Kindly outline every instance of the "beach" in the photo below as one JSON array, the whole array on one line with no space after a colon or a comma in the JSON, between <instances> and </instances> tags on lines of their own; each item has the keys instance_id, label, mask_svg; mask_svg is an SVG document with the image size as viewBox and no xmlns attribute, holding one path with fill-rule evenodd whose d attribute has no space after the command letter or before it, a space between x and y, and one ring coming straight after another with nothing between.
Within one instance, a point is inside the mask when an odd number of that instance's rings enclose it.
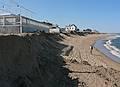
<instances>
[{"instance_id":1,"label":"beach","mask_svg":"<svg viewBox=\"0 0 120 87\"><path fill-rule=\"evenodd\" d=\"M120 87L120 63L116 62L109 58L96 48L93 49L93 54L90 53L90 45L95 44L96 41L102 38L102 39L107 37L109 35L105 34L89 34L85 36L82 36L76 33L72 34L48 34L43 33L39 34L35 34L13 35L6 35L0 36L0 42L1 40L0 47L0 87L21 87L21 85L25 87Z\"/></svg>"},{"instance_id":2,"label":"beach","mask_svg":"<svg viewBox=\"0 0 120 87\"><path fill-rule=\"evenodd\" d=\"M69 76L74 79L78 79L78 87L120 87L120 65L119 63L112 60L105 55L101 52L100 53L99 49L94 48L92 56L90 53L90 45L96 43L94 42L101 38L105 38L108 36L104 34L96 34L98 35L92 34L94 35L80 36L76 35L72 35L69 37L65 37L64 41L63 42L64 44L71 45L73 46L73 50L70 52L69 56L64 56L65 59L67 64L66 67L70 69L71 73L69 73Z\"/></svg>"},{"instance_id":3,"label":"beach","mask_svg":"<svg viewBox=\"0 0 120 87\"><path fill-rule=\"evenodd\" d=\"M110 44L111 42L109 38L108 40L106 39L107 40L101 39L97 41L96 40L95 46L94 44L95 48L99 49L99 51L106 55L106 56L114 61L118 62L119 64L120 62L120 60L119 49L118 49L114 46L113 46Z\"/></svg>"}]
</instances>

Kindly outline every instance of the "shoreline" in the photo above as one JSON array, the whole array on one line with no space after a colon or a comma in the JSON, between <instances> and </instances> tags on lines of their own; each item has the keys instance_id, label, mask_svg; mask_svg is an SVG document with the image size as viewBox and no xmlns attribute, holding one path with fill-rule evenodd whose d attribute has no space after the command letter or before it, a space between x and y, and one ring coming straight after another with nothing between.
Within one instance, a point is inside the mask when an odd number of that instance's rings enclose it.
<instances>
[{"instance_id":1,"label":"shoreline","mask_svg":"<svg viewBox=\"0 0 120 87\"><path fill-rule=\"evenodd\" d=\"M95 54L91 55L90 52L90 48L89 50L90 45L97 43L95 42L102 39L105 40L109 37L107 36L111 36L108 34L94 34L92 35L88 35L84 37L83 35L82 37L77 35L73 35L72 37L65 37L65 39L62 43L64 44L73 46L73 50L71 51L69 56L65 56L65 58L70 59L74 59L78 61L79 62L83 61L87 61L93 66L99 66L110 67L115 68L115 69L120 71L120 63L117 63L119 62L113 60L107 56L102 52L98 49L94 49L93 52Z\"/></svg>"},{"instance_id":2,"label":"shoreline","mask_svg":"<svg viewBox=\"0 0 120 87\"><path fill-rule=\"evenodd\" d=\"M92 44L93 44L98 40L103 38L103 39L107 37L107 35L105 34L95 34L91 35L88 35L84 37L79 36L77 35L73 35L70 37L65 37L64 44L72 45L73 46L73 50L70 52L69 56L64 56L64 58L66 61L66 66L71 72L70 71L69 76L73 79L78 79L79 83L83 82L83 83L89 87L113 87L115 83L116 84L119 85L116 87L120 87L120 69L120 63L114 61L101 52L97 49L95 48L93 51L93 55L90 54L90 50L89 46ZM78 84L78 87L80 85L82 84ZM117 82L116 80L117 78Z\"/></svg>"},{"instance_id":3,"label":"shoreline","mask_svg":"<svg viewBox=\"0 0 120 87\"><path fill-rule=\"evenodd\" d=\"M102 53L103 54L110 59L111 59L116 62L120 63L120 58L111 53L109 49L107 49L104 45L106 41L105 41L101 39L101 40L96 41L95 45L94 45L96 49Z\"/></svg>"},{"instance_id":4,"label":"shoreline","mask_svg":"<svg viewBox=\"0 0 120 87\"><path fill-rule=\"evenodd\" d=\"M108 49L103 46L103 48L105 48L107 50L106 52L109 52L108 54L111 54L108 56L105 53L100 51L100 48L97 48L95 47L95 53L98 53L99 55L103 55L101 56L100 60L102 60L102 62L104 62L109 68L112 68L117 70L120 71L120 58L116 57L115 55L112 54L112 53L110 53ZM114 34L111 35L111 34L107 34L106 36L104 33L102 36L99 37L99 39L97 39L93 42L94 43L96 44L97 41L100 41L100 40L103 41L105 43L107 40L112 39L109 37L113 35L114 36ZM113 58L111 58L113 56ZM119 59L119 62L118 62ZM116 58L114 59L114 58ZM103 44L103 43L102 43ZM116 59L116 60L115 60Z\"/></svg>"}]
</instances>

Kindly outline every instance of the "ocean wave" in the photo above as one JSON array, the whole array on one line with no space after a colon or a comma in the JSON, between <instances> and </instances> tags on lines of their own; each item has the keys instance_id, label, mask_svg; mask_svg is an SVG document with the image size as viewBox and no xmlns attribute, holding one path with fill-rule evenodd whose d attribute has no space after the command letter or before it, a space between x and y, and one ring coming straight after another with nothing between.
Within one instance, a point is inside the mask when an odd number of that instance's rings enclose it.
<instances>
[{"instance_id":1,"label":"ocean wave","mask_svg":"<svg viewBox=\"0 0 120 87\"><path fill-rule=\"evenodd\" d=\"M112 54L120 58L120 49L117 48L117 47L110 45L112 44L111 40L110 40L106 41L106 43L104 45ZM118 36L117 35L117 37L118 37Z\"/></svg>"}]
</instances>

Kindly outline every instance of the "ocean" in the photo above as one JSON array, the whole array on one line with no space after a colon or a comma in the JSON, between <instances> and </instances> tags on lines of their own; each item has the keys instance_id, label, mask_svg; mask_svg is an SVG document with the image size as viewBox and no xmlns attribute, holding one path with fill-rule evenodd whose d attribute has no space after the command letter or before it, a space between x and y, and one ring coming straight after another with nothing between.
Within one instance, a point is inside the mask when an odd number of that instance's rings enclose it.
<instances>
[{"instance_id":1,"label":"ocean","mask_svg":"<svg viewBox=\"0 0 120 87\"><path fill-rule=\"evenodd\" d=\"M111 36L109 40L106 41L104 45L112 54L120 58L120 34L115 35Z\"/></svg>"},{"instance_id":2,"label":"ocean","mask_svg":"<svg viewBox=\"0 0 120 87\"><path fill-rule=\"evenodd\" d=\"M97 40L95 44L94 43L94 47L98 49L100 52L104 54L109 58L115 61L120 63L120 34L113 34L115 35L110 35L109 37L105 39L101 39Z\"/></svg>"},{"instance_id":3,"label":"ocean","mask_svg":"<svg viewBox=\"0 0 120 87\"><path fill-rule=\"evenodd\" d=\"M111 40L111 45L116 47L116 48L120 50L120 36L115 39Z\"/></svg>"}]
</instances>

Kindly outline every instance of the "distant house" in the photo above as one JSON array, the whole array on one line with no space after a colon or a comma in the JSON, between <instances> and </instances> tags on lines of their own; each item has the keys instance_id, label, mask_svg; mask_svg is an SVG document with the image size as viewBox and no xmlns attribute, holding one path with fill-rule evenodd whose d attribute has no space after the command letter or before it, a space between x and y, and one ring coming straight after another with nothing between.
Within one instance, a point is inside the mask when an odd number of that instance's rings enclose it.
<instances>
[{"instance_id":1,"label":"distant house","mask_svg":"<svg viewBox=\"0 0 120 87\"><path fill-rule=\"evenodd\" d=\"M77 30L77 26L73 24L66 26L65 29L66 32L72 32Z\"/></svg>"},{"instance_id":2,"label":"distant house","mask_svg":"<svg viewBox=\"0 0 120 87\"><path fill-rule=\"evenodd\" d=\"M53 24L49 22L41 22L44 24L48 26L49 26L49 33L60 33L60 29L58 25L57 24Z\"/></svg>"},{"instance_id":3,"label":"distant house","mask_svg":"<svg viewBox=\"0 0 120 87\"><path fill-rule=\"evenodd\" d=\"M88 32L92 32L92 29L85 29L87 30L82 30Z\"/></svg>"},{"instance_id":4,"label":"distant house","mask_svg":"<svg viewBox=\"0 0 120 87\"><path fill-rule=\"evenodd\" d=\"M83 30L84 33L88 33L88 34L92 33L92 29L87 29Z\"/></svg>"},{"instance_id":5,"label":"distant house","mask_svg":"<svg viewBox=\"0 0 120 87\"><path fill-rule=\"evenodd\" d=\"M66 33L68 32L64 29L66 28L60 28L60 33Z\"/></svg>"},{"instance_id":6,"label":"distant house","mask_svg":"<svg viewBox=\"0 0 120 87\"><path fill-rule=\"evenodd\" d=\"M97 34L101 33L100 32L96 30L92 30L92 33Z\"/></svg>"},{"instance_id":7,"label":"distant house","mask_svg":"<svg viewBox=\"0 0 120 87\"><path fill-rule=\"evenodd\" d=\"M96 30L88 29L86 29L82 31L83 33L90 34L98 34L100 33Z\"/></svg>"},{"instance_id":8,"label":"distant house","mask_svg":"<svg viewBox=\"0 0 120 87\"><path fill-rule=\"evenodd\" d=\"M59 29L59 27L54 25L50 23L42 22L29 18L19 15L9 14L11 15L0 15L0 33L5 34L9 34L13 33L14 34L29 33L40 32L44 31L46 33L56 33L60 32Z\"/></svg>"}]
</instances>

